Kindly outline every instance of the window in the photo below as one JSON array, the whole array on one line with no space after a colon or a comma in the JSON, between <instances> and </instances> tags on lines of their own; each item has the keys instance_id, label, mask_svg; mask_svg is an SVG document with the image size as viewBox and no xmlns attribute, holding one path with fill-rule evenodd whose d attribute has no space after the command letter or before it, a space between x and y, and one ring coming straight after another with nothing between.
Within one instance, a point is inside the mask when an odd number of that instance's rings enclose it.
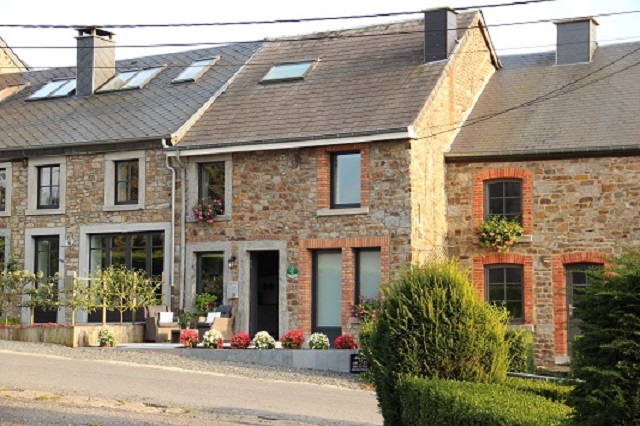
<instances>
[{"instance_id":1,"label":"window","mask_svg":"<svg viewBox=\"0 0 640 426\"><path fill-rule=\"evenodd\" d=\"M509 180L489 181L485 182L485 212L484 217L487 219L492 216L499 215L511 220L516 219L522 221L522 181L511 179Z\"/></svg>"},{"instance_id":2,"label":"window","mask_svg":"<svg viewBox=\"0 0 640 426\"><path fill-rule=\"evenodd\" d=\"M314 62L312 61L305 61L303 62L278 64L272 67L269 71L263 78L261 82L275 82L295 80L302 80L306 74L311 68Z\"/></svg>"},{"instance_id":3,"label":"window","mask_svg":"<svg viewBox=\"0 0 640 426\"><path fill-rule=\"evenodd\" d=\"M361 297L370 298L379 296L380 292L381 273L380 260L380 249L361 249L356 252L356 303Z\"/></svg>"},{"instance_id":4,"label":"window","mask_svg":"<svg viewBox=\"0 0 640 426\"><path fill-rule=\"evenodd\" d=\"M51 81L30 96L29 95L28 100L34 100L52 98L59 97L63 97L68 95L75 90L76 86L76 79L57 79Z\"/></svg>"},{"instance_id":5,"label":"window","mask_svg":"<svg viewBox=\"0 0 640 426\"><path fill-rule=\"evenodd\" d=\"M197 267L196 290L197 294L207 293L215 295L218 303L223 303L223 290L224 256L223 252L210 252L208 253L199 253L197 259Z\"/></svg>"},{"instance_id":6,"label":"window","mask_svg":"<svg viewBox=\"0 0 640 426\"><path fill-rule=\"evenodd\" d=\"M6 211L7 209L7 168L0 168L0 211Z\"/></svg>"},{"instance_id":7,"label":"window","mask_svg":"<svg viewBox=\"0 0 640 426\"><path fill-rule=\"evenodd\" d=\"M199 78L212 66L220 59L219 55L218 57L205 59L201 59L194 62L188 67L180 73L180 75L173 80L172 83L191 82L195 81Z\"/></svg>"},{"instance_id":8,"label":"window","mask_svg":"<svg viewBox=\"0 0 640 426\"><path fill-rule=\"evenodd\" d=\"M56 209L60 207L60 165L47 165L38 167L38 182L37 207L40 209Z\"/></svg>"},{"instance_id":9,"label":"window","mask_svg":"<svg viewBox=\"0 0 640 426\"><path fill-rule=\"evenodd\" d=\"M332 154L331 159L331 208L349 208L360 207L361 183L361 156L360 152L342 152Z\"/></svg>"},{"instance_id":10,"label":"window","mask_svg":"<svg viewBox=\"0 0 640 426\"><path fill-rule=\"evenodd\" d=\"M93 274L99 269L114 265L123 265L128 268L145 270L146 274L157 280L162 279L164 271L164 232L152 231L147 232L108 234L93 234L89 236L89 271ZM107 311L107 321L120 321L120 313L116 311ZM100 310L89 314L89 322L98 322L102 320ZM131 313L126 311L124 321L130 321ZM162 288L157 288L159 298L162 294ZM139 313L136 318L143 318L143 312Z\"/></svg>"},{"instance_id":11,"label":"window","mask_svg":"<svg viewBox=\"0 0 640 426\"><path fill-rule=\"evenodd\" d=\"M138 200L139 172L138 167L139 163L138 159L115 162L115 181L116 185L115 198L115 204L136 204Z\"/></svg>"},{"instance_id":12,"label":"window","mask_svg":"<svg viewBox=\"0 0 640 426\"><path fill-rule=\"evenodd\" d=\"M225 186L225 162L215 162L211 163L199 164L199 198L205 198L222 200L224 210Z\"/></svg>"},{"instance_id":13,"label":"window","mask_svg":"<svg viewBox=\"0 0 640 426\"><path fill-rule=\"evenodd\" d=\"M52 215L65 213L66 187L66 156L48 157L44 156L39 158L35 157L29 159L27 172L28 176L27 208L25 215ZM7 204L11 203L11 199L7 197ZM7 177L7 184L10 180L10 173ZM7 192L11 192L11 188L7 186ZM9 212L4 213L8 215L10 211L10 207L8 207Z\"/></svg>"},{"instance_id":14,"label":"window","mask_svg":"<svg viewBox=\"0 0 640 426\"><path fill-rule=\"evenodd\" d=\"M104 92L124 90L135 89L139 89L143 87L161 71L165 67L161 66L162 67L156 67L143 69L124 71L120 72L114 77L97 90L97 92Z\"/></svg>"},{"instance_id":15,"label":"window","mask_svg":"<svg viewBox=\"0 0 640 426\"><path fill-rule=\"evenodd\" d=\"M105 154L104 202L103 211L139 210L145 208L145 198L146 192L145 188L146 182L145 176L146 172L146 155L144 150L136 151L114 152Z\"/></svg>"},{"instance_id":16,"label":"window","mask_svg":"<svg viewBox=\"0 0 640 426\"><path fill-rule=\"evenodd\" d=\"M512 321L519 322L523 322L523 268L519 265L500 265L496 266L488 266L485 270L487 287L485 291L487 301L493 304L505 307L511 316Z\"/></svg>"},{"instance_id":17,"label":"window","mask_svg":"<svg viewBox=\"0 0 640 426\"><path fill-rule=\"evenodd\" d=\"M39 236L34 238L35 247L34 260L35 268L36 272L42 272L44 277L43 281L47 282L59 272L59 235L52 236ZM57 322L57 310L44 310L37 307L34 311L34 321L37 323L53 323ZM35 285L39 286L40 282Z\"/></svg>"},{"instance_id":18,"label":"window","mask_svg":"<svg viewBox=\"0 0 640 426\"><path fill-rule=\"evenodd\" d=\"M312 306L313 310L313 331L322 332L328 335L331 342L341 334L342 318L341 310L342 290L342 260L341 251L337 250L324 250L314 252L313 278L314 294Z\"/></svg>"}]
</instances>

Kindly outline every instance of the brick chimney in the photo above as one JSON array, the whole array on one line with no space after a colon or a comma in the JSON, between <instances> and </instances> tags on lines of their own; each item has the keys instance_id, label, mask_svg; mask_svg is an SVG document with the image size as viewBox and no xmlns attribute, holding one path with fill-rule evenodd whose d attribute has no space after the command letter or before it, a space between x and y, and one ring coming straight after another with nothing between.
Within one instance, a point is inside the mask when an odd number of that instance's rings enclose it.
<instances>
[{"instance_id":1,"label":"brick chimney","mask_svg":"<svg viewBox=\"0 0 640 426\"><path fill-rule=\"evenodd\" d=\"M95 90L115 75L115 43L113 39L114 34L96 27L87 27L83 28L77 28L78 33L77 40L77 59L76 82L76 95L83 96L94 94Z\"/></svg>"},{"instance_id":2,"label":"brick chimney","mask_svg":"<svg viewBox=\"0 0 640 426\"><path fill-rule=\"evenodd\" d=\"M424 11L425 41L424 49L425 57L425 63L433 62L447 59L453 50L456 44L457 34L457 12L449 8L436 9Z\"/></svg>"},{"instance_id":3,"label":"brick chimney","mask_svg":"<svg viewBox=\"0 0 640 426\"><path fill-rule=\"evenodd\" d=\"M557 39L556 62L557 65L584 63L591 62L593 54L597 47L596 28L598 23L593 17L578 18L554 21L557 27Z\"/></svg>"}]
</instances>

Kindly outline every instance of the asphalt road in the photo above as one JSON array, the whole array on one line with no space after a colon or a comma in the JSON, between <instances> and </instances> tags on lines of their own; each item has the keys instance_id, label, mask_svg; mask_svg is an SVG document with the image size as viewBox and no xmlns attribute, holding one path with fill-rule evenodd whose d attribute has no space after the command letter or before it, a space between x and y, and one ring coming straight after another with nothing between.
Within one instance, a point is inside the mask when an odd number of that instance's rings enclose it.
<instances>
[{"instance_id":1,"label":"asphalt road","mask_svg":"<svg viewBox=\"0 0 640 426\"><path fill-rule=\"evenodd\" d=\"M74 404L81 400L95 398L141 404L145 407L163 407L188 413L192 410L219 416L220 421L211 424L234 424L233 419L244 419L236 423L251 424L267 424L382 425L382 419L377 409L375 394L371 392L310 384L245 378L209 373L182 370L178 368L154 367L120 362L75 360L48 356L5 352L0 354L0 386L4 390L25 390L49 393L53 395L75 397ZM20 405L4 404L9 398L0 399L0 421L7 422L1 424L32 424L25 419L26 423L22 423L10 417L21 409L33 415L33 410L27 403ZM55 413L51 413L56 401L49 401L43 416L48 416L51 423L55 423ZM130 424L114 417L113 422L101 420L100 424ZM148 417L149 425L157 422ZM257 421L244 421L251 418Z\"/></svg>"}]
</instances>

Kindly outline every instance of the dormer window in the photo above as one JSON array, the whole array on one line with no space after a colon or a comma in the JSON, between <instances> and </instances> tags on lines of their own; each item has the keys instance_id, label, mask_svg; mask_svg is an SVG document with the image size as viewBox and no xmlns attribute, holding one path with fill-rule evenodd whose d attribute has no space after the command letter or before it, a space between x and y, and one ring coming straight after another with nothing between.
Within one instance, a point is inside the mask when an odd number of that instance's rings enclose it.
<instances>
[{"instance_id":1,"label":"dormer window","mask_svg":"<svg viewBox=\"0 0 640 426\"><path fill-rule=\"evenodd\" d=\"M45 99L68 96L71 92L75 91L76 87L76 80L67 78L68 79L60 79L52 80L29 97L28 100L32 100Z\"/></svg>"},{"instance_id":2,"label":"dormer window","mask_svg":"<svg viewBox=\"0 0 640 426\"><path fill-rule=\"evenodd\" d=\"M172 83L192 82L196 81L211 67L221 58L218 55L217 57L204 59L200 59L194 62L188 67L180 73L180 75L173 80Z\"/></svg>"},{"instance_id":3,"label":"dormer window","mask_svg":"<svg viewBox=\"0 0 640 426\"><path fill-rule=\"evenodd\" d=\"M263 78L261 82L265 83L298 80L302 80L311 68L314 62L312 61L305 61L303 62L275 64Z\"/></svg>"},{"instance_id":4,"label":"dormer window","mask_svg":"<svg viewBox=\"0 0 640 426\"><path fill-rule=\"evenodd\" d=\"M123 71L119 73L100 88L96 92L105 92L125 90L138 89L143 87L161 71L165 67L155 67L151 68Z\"/></svg>"}]
</instances>

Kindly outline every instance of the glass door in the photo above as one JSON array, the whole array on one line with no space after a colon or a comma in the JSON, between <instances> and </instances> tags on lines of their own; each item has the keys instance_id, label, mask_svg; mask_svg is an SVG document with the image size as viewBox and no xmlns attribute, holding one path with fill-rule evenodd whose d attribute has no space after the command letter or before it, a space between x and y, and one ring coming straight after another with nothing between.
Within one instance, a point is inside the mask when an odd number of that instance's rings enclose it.
<instances>
[{"instance_id":1,"label":"glass door","mask_svg":"<svg viewBox=\"0 0 640 426\"><path fill-rule=\"evenodd\" d=\"M40 236L34 238L35 248L35 270L43 273L43 282L47 282L59 272L59 236ZM34 310L34 323L57 323L57 310L46 310L39 308ZM57 299L57 294L50 296ZM38 282L37 287L43 284L39 283ZM55 284L57 290L57 282Z\"/></svg>"},{"instance_id":2,"label":"glass door","mask_svg":"<svg viewBox=\"0 0 640 426\"><path fill-rule=\"evenodd\" d=\"M342 331L341 327L342 323L341 308L342 294L342 268L341 251L316 251L314 255L313 286L313 300L312 304L313 314L313 318L312 327L314 332L320 332L325 334L329 337L331 344L340 335Z\"/></svg>"}]
</instances>

